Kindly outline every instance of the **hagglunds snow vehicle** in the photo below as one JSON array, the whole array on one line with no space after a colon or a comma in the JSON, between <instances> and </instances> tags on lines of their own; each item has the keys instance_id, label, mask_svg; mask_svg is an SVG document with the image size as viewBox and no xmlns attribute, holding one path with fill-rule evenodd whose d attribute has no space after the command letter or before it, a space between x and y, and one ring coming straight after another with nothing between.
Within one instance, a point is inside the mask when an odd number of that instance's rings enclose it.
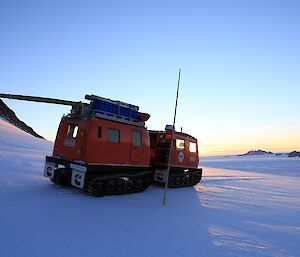
<instances>
[{"instance_id":1,"label":"hagglunds snow vehicle","mask_svg":"<svg viewBox=\"0 0 300 257\"><path fill-rule=\"evenodd\" d=\"M85 98L89 103L76 102L57 99L39 97L16 95L0 94L0 97L14 99L68 105L72 106L70 113L62 117L57 133L52 156L46 156L44 176L49 177L52 182L64 186L73 186L81 189L91 195L99 196L140 192L149 187L154 180L159 183L166 183L167 158L171 154L169 187L191 186L196 184L201 180L202 170L198 168L198 147L196 138L181 132L175 132L167 125L165 131L146 130L145 123L149 118L150 114L139 112L138 106L93 95L86 95ZM170 143L173 139L174 146L171 151Z\"/></svg>"}]
</instances>

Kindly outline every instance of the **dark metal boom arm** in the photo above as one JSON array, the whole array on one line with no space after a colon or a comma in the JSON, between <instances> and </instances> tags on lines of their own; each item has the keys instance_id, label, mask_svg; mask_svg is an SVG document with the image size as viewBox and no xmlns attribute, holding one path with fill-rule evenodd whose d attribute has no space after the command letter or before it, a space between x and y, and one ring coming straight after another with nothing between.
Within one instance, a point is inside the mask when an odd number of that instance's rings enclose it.
<instances>
[{"instance_id":1,"label":"dark metal boom arm","mask_svg":"<svg viewBox=\"0 0 300 257\"><path fill-rule=\"evenodd\" d=\"M58 99L53 98L49 98L32 96L19 95L9 94L4 94L0 93L0 98L4 98L20 100L29 101L46 103L55 104L65 105L72 106L77 106L83 104L80 102L70 101Z\"/></svg>"}]
</instances>

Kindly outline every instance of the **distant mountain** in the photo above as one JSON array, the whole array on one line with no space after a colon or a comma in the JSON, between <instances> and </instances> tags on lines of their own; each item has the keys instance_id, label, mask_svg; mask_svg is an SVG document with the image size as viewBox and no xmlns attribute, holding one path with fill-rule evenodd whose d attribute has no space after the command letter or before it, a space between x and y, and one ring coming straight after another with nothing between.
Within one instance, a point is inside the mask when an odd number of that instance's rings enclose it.
<instances>
[{"instance_id":1,"label":"distant mountain","mask_svg":"<svg viewBox=\"0 0 300 257\"><path fill-rule=\"evenodd\" d=\"M268 155L273 154L273 153L269 151L269 152L261 150L253 150L249 151L246 153L238 156L249 156L264 155Z\"/></svg>"},{"instance_id":2,"label":"distant mountain","mask_svg":"<svg viewBox=\"0 0 300 257\"><path fill-rule=\"evenodd\" d=\"M294 151L290 153L289 152L288 157L300 157L300 152L296 151Z\"/></svg>"},{"instance_id":3,"label":"distant mountain","mask_svg":"<svg viewBox=\"0 0 300 257\"><path fill-rule=\"evenodd\" d=\"M38 134L30 127L25 123L23 121L19 120L15 113L1 100L0 101L0 119L4 120L8 122L21 129L27 133L32 135L38 138L40 138L44 139L43 137Z\"/></svg>"}]
</instances>

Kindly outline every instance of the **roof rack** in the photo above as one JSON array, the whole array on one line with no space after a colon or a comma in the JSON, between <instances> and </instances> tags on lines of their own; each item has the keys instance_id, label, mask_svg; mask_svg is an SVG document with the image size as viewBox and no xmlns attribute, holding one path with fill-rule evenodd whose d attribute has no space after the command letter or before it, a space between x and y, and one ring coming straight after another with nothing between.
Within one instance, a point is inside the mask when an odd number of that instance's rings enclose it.
<instances>
[{"instance_id":1,"label":"roof rack","mask_svg":"<svg viewBox=\"0 0 300 257\"><path fill-rule=\"evenodd\" d=\"M119 101L112 100L94 95L86 95L84 98L91 101L90 105L89 114L95 117L107 119L138 126L145 126L145 122L139 118L140 114L138 111L139 107L134 105Z\"/></svg>"},{"instance_id":2,"label":"roof rack","mask_svg":"<svg viewBox=\"0 0 300 257\"><path fill-rule=\"evenodd\" d=\"M98 96L91 94L93 95L86 95L85 98L86 100L95 101L102 101L107 103L111 103L112 104L117 105L128 108L138 111L139 109L139 107L138 106L127 103L120 101L112 100L108 98L105 98Z\"/></svg>"}]
</instances>

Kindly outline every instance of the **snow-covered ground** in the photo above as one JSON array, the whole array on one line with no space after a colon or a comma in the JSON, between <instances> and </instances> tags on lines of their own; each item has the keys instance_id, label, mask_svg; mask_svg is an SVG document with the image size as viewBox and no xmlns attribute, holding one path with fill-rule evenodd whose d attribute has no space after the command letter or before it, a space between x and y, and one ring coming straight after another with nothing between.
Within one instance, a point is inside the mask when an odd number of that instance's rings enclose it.
<instances>
[{"instance_id":1,"label":"snow-covered ground","mask_svg":"<svg viewBox=\"0 0 300 257\"><path fill-rule=\"evenodd\" d=\"M91 197L75 189L56 186L42 176L43 170L44 156L51 153L52 143L29 136L4 121L0 121L0 256L26 256L30 257L41 256L103 256L107 257L114 256L156 256L196 256L299 256L300 248L300 177L227 170L211 168L204 168L204 177L200 184L194 187L168 190L167 207L162 207L163 188L152 186L144 192L135 194L99 198Z\"/></svg>"},{"instance_id":2,"label":"snow-covered ground","mask_svg":"<svg viewBox=\"0 0 300 257\"><path fill-rule=\"evenodd\" d=\"M201 166L217 168L222 168L234 170L248 171L260 173L266 173L274 175L278 175L300 177L300 158L298 157L291 158L286 155L285 156L267 155L261 156L235 156L207 157L201 158L200 163Z\"/></svg>"}]
</instances>

